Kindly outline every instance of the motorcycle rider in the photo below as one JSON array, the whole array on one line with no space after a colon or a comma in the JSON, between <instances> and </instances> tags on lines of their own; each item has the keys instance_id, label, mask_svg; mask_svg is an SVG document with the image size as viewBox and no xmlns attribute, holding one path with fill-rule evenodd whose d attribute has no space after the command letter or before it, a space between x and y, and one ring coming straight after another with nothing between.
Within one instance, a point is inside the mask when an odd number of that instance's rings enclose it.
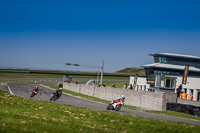
<instances>
[{"instance_id":1,"label":"motorcycle rider","mask_svg":"<svg viewBox=\"0 0 200 133\"><path fill-rule=\"evenodd\" d=\"M60 97L62 94L62 88L59 89L55 91L57 92L55 92L58 97Z\"/></svg>"},{"instance_id":2,"label":"motorcycle rider","mask_svg":"<svg viewBox=\"0 0 200 133\"><path fill-rule=\"evenodd\" d=\"M38 91L38 86L36 86L35 89L34 88L32 92L36 93L37 95Z\"/></svg>"},{"instance_id":3,"label":"motorcycle rider","mask_svg":"<svg viewBox=\"0 0 200 133\"><path fill-rule=\"evenodd\" d=\"M122 103L119 103L123 106L124 106L125 98L124 94L123 96L122 94L121 98L117 98L116 100L113 100L113 103L112 101L114 109L118 103L115 102L118 101Z\"/></svg>"}]
</instances>

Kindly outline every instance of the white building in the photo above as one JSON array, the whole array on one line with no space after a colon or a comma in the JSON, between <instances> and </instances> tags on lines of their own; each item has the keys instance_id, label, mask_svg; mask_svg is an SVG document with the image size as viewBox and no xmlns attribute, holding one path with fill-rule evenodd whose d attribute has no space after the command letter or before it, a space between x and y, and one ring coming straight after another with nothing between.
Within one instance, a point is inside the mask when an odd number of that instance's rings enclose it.
<instances>
[{"instance_id":1,"label":"white building","mask_svg":"<svg viewBox=\"0 0 200 133\"><path fill-rule=\"evenodd\" d=\"M134 90L157 91L155 90L166 91L175 92L176 89L181 83L182 85L182 89L188 94L188 100L191 93L193 93L193 100L196 101L200 101L200 57L193 56L189 55L185 55L166 53L157 53L155 54L151 54L149 55L154 57L154 62L153 64L149 64L142 66L145 69L146 73L146 77L138 77L137 79L136 88L135 86ZM186 84L183 84L182 83L183 76L184 70L186 65L188 65L189 63L189 71ZM134 87L134 81L135 77L131 75L130 80L130 85L131 83Z\"/></svg>"}]
</instances>

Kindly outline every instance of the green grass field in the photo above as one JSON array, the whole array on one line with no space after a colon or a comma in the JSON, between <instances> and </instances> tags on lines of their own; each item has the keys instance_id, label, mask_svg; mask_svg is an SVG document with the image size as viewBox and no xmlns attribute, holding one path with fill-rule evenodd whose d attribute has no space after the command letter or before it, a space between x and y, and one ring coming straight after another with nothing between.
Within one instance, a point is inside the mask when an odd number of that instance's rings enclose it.
<instances>
[{"instance_id":1,"label":"green grass field","mask_svg":"<svg viewBox=\"0 0 200 133\"><path fill-rule=\"evenodd\" d=\"M108 111L104 111L92 110L85 108L81 108L68 105L53 103L55 102L40 101L32 99L17 97L3 91L0 91L0 132L5 133L11 133L9 132L18 133L24 132L47 133L67 133L72 133L77 132L90 133L107 132L114 133L112 132L121 133L134 133L132 132L141 133L150 133L148 132L157 133L169 133L173 132L180 133L178 132L191 133L199 133L200 129L200 126L186 124L184 123L180 123L165 121L143 118L133 116L129 115L122 115L114 112Z\"/></svg>"},{"instance_id":2,"label":"green grass field","mask_svg":"<svg viewBox=\"0 0 200 133\"><path fill-rule=\"evenodd\" d=\"M63 75L48 74L38 74L24 73L0 73L0 77L9 78L63 78Z\"/></svg>"},{"instance_id":3,"label":"green grass field","mask_svg":"<svg viewBox=\"0 0 200 133\"><path fill-rule=\"evenodd\" d=\"M18 79L14 81L17 82L25 82L19 79L21 78L63 78L64 76L64 75L48 74L39 74L23 73L0 73L0 77L3 78L10 78L15 79L13 78L18 78ZM129 81L129 78L127 77L106 77L102 78L107 80L103 82L107 85L105 86L112 86L110 85L114 84L119 88L123 88L124 84L127 83L128 85ZM72 80L81 79L81 81L79 81L79 84L85 84L89 79L93 79L95 77L91 76L80 76L72 75L71 74ZM117 80L121 80L119 79L123 80L127 80L125 81L114 81ZM0 81L3 81L3 79L1 80L0 78ZM9 81L8 79L7 81ZM26 82L28 82L27 80ZM109 81L110 80L112 81Z\"/></svg>"}]
</instances>

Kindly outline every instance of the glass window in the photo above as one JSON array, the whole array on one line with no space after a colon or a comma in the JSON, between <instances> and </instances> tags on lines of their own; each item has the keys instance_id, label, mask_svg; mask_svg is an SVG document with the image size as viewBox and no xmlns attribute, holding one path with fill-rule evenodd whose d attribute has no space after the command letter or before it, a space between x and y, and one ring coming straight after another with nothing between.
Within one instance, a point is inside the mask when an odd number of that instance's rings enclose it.
<instances>
[{"instance_id":1,"label":"glass window","mask_svg":"<svg viewBox=\"0 0 200 133\"><path fill-rule=\"evenodd\" d=\"M159 62L162 63L162 59L163 58L159 57Z\"/></svg>"},{"instance_id":2,"label":"glass window","mask_svg":"<svg viewBox=\"0 0 200 133\"><path fill-rule=\"evenodd\" d=\"M167 61L165 57L162 57L162 63L167 63Z\"/></svg>"},{"instance_id":3,"label":"glass window","mask_svg":"<svg viewBox=\"0 0 200 133\"><path fill-rule=\"evenodd\" d=\"M159 62L159 58L158 57L154 57L154 62L157 63Z\"/></svg>"},{"instance_id":4,"label":"glass window","mask_svg":"<svg viewBox=\"0 0 200 133\"><path fill-rule=\"evenodd\" d=\"M155 63L171 63L172 59L173 58L167 57L154 57Z\"/></svg>"}]
</instances>

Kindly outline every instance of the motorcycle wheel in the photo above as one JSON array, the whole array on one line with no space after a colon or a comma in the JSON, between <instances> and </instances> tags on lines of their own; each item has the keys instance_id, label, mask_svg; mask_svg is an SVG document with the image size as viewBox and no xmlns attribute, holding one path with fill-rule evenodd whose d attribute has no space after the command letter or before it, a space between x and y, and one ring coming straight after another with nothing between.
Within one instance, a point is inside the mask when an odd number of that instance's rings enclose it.
<instances>
[{"instance_id":1,"label":"motorcycle wheel","mask_svg":"<svg viewBox=\"0 0 200 133\"><path fill-rule=\"evenodd\" d=\"M107 110L110 110L110 105L111 104L107 105Z\"/></svg>"},{"instance_id":2,"label":"motorcycle wheel","mask_svg":"<svg viewBox=\"0 0 200 133\"><path fill-rule=\"evenodd\" d=\"M107 110L114 109L112 104L108 104L107 109Z\"/></svg>"},{"instance_id":3,"label":"motorcycle wheel","mask_svg":"<svg viewBox=\"0 0 200 133\"><path fill-rule=\"evenodd\" d=\"M55 94L52 98L53 102L54 101L58 98L57 97Z\"/></svg>"},{"instance_id":4,"label":"motorcycle wheel","mask_svg":"<svg viewBox=\"0 0 200 133\"><path fill-rule=\"evenodd\" d=\"M35 94L36 93L31 93L30 97L33 97Z\"/></svg>"},{"instance_id":5,"label":"motorcycle wheel","mask_svg":"<svg viewBox=\"0 0 200 133\"><path fill-rule=\"evenodd\" d=\"M121 105L116 105L115 109L113 110L118 111L121 109Z\"/></svg>"}]
</instances>

